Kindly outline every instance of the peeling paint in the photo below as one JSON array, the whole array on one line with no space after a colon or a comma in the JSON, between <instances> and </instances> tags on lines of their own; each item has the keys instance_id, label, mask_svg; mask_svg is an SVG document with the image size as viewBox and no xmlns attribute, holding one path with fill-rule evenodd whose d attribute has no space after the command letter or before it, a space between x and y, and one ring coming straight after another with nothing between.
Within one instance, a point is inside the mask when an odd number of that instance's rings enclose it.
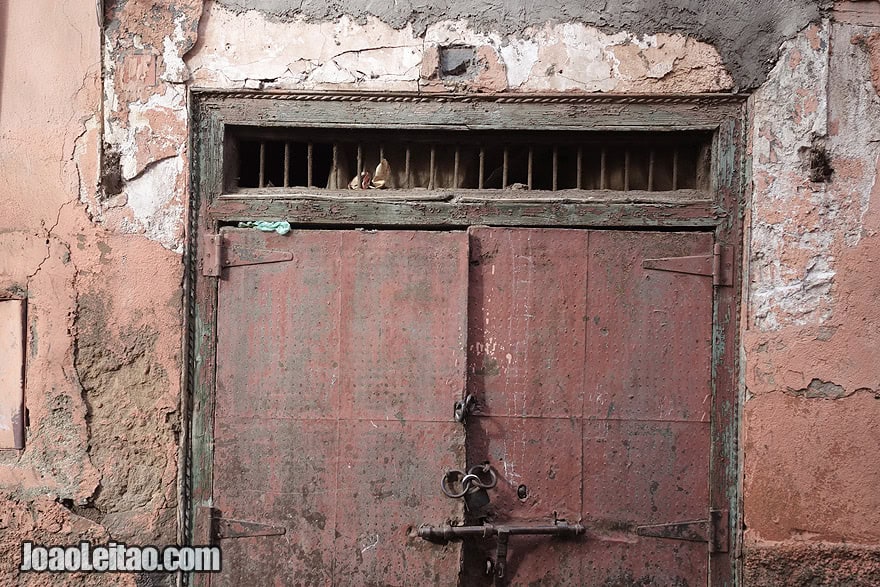
<instances>
[{"instance_id":1,"label":"peeling paint","mask_svg":"<svg viewBox=\"0 0 880 587\"><path fill-rule=\"evenodd\" d=\"M364 8L307 2L293 11L280 0L251 3L262 10L244 10L237 1L158 0L106 2L105 29L99 30L91 4L61 10L46 0L9 4L5 22L2 100L0 167L8 171L0 181L0 291L28 296L28 405L31 423L24 452L0 454L2 560L14 560L19 538L60 543L121 537L140 542L173 543L176 488L183 236L189 165L186 91L191 87L456 92L713 92L760 86L750 100L751 177L743 315L745 568L749 584L777 584L793 576L824 585L850 578L876 583L879 505L876 495L880 370L875 352L880 340L880 288L874 266L880 255L880 140L880 32L855 12L820 20L816 2L736 3L716 9L731 14L716 18L702 5L645 7L544 5L504 11L502 5L423 5L407 2ZM473 46L474 61L466 76L438 76L440 49L457 45ZM479 351L511 363L511 354L489 341ZM0 582L14 584L20 577L3 565ZM71 584L99 584L102 579L75 576ZM41 51L30 50L39 35ZM499 368L489 356L486 369Z\"/></svg>"},{"instance_id":2,"label":"peeling paint","mask_svg":"<svg viewBox=\"0 0 880 587\"><path fill-rule=\"evenodd\" d=\"M827 19L786 44L766 84L752 98L752 159L753 181L749 268L743 341L745 397L743 424L743 494L746 530L744 540L745 575L750 585L776 585L779 581L823 585L874 585L878 566L875 546L880 542L876 480L877 421L880 416L880 366L875 353L880 335L880 290L874 265L880 253L877 175L880 170L880 101L873 87L872 50L865 41L876 29Z\"/></svg>"},{"instance_id":3,"label":"peeling paint","mask_svg":"<svg viewBox=\"0 0 880 587\"><path fill-rule=\"evenodd\" d=\"M717 52L710 46L674 33L640 36L625 33L607 34L579 23L549 24L527 28L521 34L511 35L476 30L465 20L440 21L429 26L421 38L410 27L394 28L373 17L360 22L346 15L333 22L313 23L301 20L286 23L273 20L256 11L236 13L213 4L206 9L206 21L198 48L187 58L195 84L204 86L314 89L348 85L363 89L461 89L475 91L654 91L658 92L719 91L733 86ZM425 67L425 58L436 63L436 48L463 44L478 48L491 74L497 67L503 83L474 80L459 88L461 79L447 87L430 78L436 66Z\"/></svg>"}]
</instances>

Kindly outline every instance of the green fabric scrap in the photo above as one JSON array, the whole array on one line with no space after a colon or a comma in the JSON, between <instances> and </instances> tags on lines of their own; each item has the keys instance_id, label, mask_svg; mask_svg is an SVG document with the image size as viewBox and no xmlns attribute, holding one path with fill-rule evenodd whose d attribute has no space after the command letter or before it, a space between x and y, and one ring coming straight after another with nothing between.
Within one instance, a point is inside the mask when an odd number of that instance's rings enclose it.
<instances>
[{"instance_id":1,"label":"green fabric scrap","mask_svg":"<svg viewBox=\"0 0 880 587\"><path fill-rule=\"evenodd\" d=\"M291 229L290 223L286 221L247 221L238 223L238 228L255 228L258 230L265 232L275 232L280 235L285 235L289 233Z\"/></svg>"}]
</instances>

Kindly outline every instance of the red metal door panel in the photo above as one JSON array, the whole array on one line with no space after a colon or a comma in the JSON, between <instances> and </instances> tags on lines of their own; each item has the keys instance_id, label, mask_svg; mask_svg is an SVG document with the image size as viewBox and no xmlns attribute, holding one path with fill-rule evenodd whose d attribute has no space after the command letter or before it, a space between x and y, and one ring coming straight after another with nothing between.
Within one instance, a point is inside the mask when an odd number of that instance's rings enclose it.
<instances>
[{"instance_id":1,"label":"red metal door panel","mask_svg":"<svg viewBox=\"0 0 880 587\"><path fill-rule=\"evenodd\" d=\"M340 430L340 455L339 460L334 585L455 585L459 571L460 551L456 546L440 548L414 537L419 525L429 516L438 516L442 519L461 519L460 503L440 494L438 472L456 468L464 461L463 439L460 426L450 425L448 414L445 422L355 420Z\"/></svg>"},{"instance_id":2,"label":"red metal door panel","mask_svg":"<svg viewBox=\"0 0 880 587\"><path fill-rule=\"evenodd\" d=\"M468 457L470 466L488 460L498 472L499 482L490 494L493 523L551 523L554 518L579 521L582 507L582 408L585 367L588 232L577 230L553 229L501 229L480 227L471 229L471 262L469 302L469 391L478 399L476 416L468 420ZM580 559L572 555L575 544L547 537L511 537L506 575L517 585L540 581L547 585L575 584L580 572ZM495 542L470 544L464 553L466 585L492 582L484 573L485 560L494 558Z\"/></svg>"},{"instance_id":3,"label":"red metal door panel","mask_svg":"<svg viewBox=\"0 0 880 587\"><path fill-rule=\"evenodd\" d=\"M708 510L708 465L709 443L708 428L704 423L688 422L664 422L629 420L585 420L584 425L584 475L583 490L584 517L589 528L605 528L623 523L647 525L706 518Z\"/></svg>"},{"instance_id":4,"label":"red metal door panel","mask_svg":"<svg viewBox=\"0 0 880 587\"><path fill-rule=\"evenodd\" d=\"M330 420L305 420L263 415L258 418L219 419L215 432L215 508L224 519L254 522L286 530L284 535L233 538L220 540L224 563L222 575L210 577L212 587L219 585L237 586L255 583L255 578L266 578L266 584L322 585L330 583L332 578L334 533L336 524L334 491L336 471L333 455L336 451L337 423Z\"/></svg>"},{"instance_id":5,"label":"red metal door panel","mask_svg":"<svg viewBox=\"0 0 880 587\"><path fill-rule=\"evenodd\" d=\"M229 229L224 236L225 245L291 251L293 262L228 268L220 281L218 297L217 376L214 438L214 509L217 516L286 531L283 535L219 539L224 551L224 573L212 578L212 585L273 584L281 585L454 584L458 574L459 544L437 547L414 537L413 529L425 519L460 519L461 503L441 496L437 486L440 473L464 462L464 430L451 419L452 406L464 387L467 286L467 236L463 233L396 231L296 231L287 236Z\"/></svg>"},{"instance_id":6,"label":"red metal door panel","mask_svg":"<svg viewBox=\"0 0 880 587\"><path fill-rule=\"evenodd\" d=\"M651 233L624 231L595 231L590 233L590 263L591 277L588 294L590 313L587 338L589 362L583 417L594 418L708 422L711 408L712 277L643 269L644 259L706 255L713 251L713 236L709 233Z\"/></svg>"},{"instance_id":7,"label":"red metal door panel","mask_svg":"<svg viewBox=\"0 0 880 587\"><path fill-rule=\"evenodd\" d=\"M469 391L477 397L476 415L468 420L468 460L472 465L489 459L500 475L488 518L495 523L548 522L555 517L584 521L589 533L585 540L565 541L544 537L511 537L507 577L513 585L706 585L709 559L707 543L638 536L637 526L704 519L709 516L709 442L712 284L711 277L645 270L644 259L710 254L713 242L710 234L478 228L471 230L471 255L469 325ZM470 585L491 582L481 572L495 545L478 544L465 550L465 576Z\"/></svg>"},{"instance_id":8,"label":"red metal door panel","mask_svg":"<svg viewBox=\"0 0 880 587\"><path fill-rule=\"evenodd\" d=\"M651 233L620 231L590 232L590 280L588 295L591 315L587 332L588 362L584 407L584 524L593 530L594 543L613 545L622 535L634 543L625 549L610 545L596 551L582 571L585 582L601 584L612 579L620 584L707 585L709 556L707 543L634 536L634 529L640 525L676 523L709 518L709 478L713 288L711 277L643 269L644 259L708 255L713 249L713 235L706 233Z\"/></svg>"},{"instance_id":9,"label":"red metal door panel","mask_svg":"<svg viewBox=\"0 0 880 587\"><path fill-rule=\"evenodd\" d=\"M225 246L291 251L293 261L226 269L219 286L216 406L214 436L214 509L223 525L224 573L212 578L212 585L267 584L345 585L484 584L486 560L494 557L494 543L477 540L440 546L414 538L417 525L462 519L461 502L441 496L437 486L441 472L489 461L498 473L487 521L501 524L583 520L589 535L577 540L511 537L506 578L514 585L704 585L708 580L708 544L641 536L638 526L687 522L709 517L712 281L709 277L644 269L645 259L709 254L713 248L710 234L478 228L465 233L400 231L295 231L288 236L228 229ZM466 428L452 421L452 405L465 388L478 399ZM231 537L235 531L268 535ZM463 553L464 575L457 577Z\"/></svg>"},{"instance_id":10,"label":"red metal door panel","mask_svg":"<svg viewBox=\"0 0 880 587\"><path fill-rule=\"evenodd\" d=\"M582 409L582 389L585 365L584 356L587 273L587 231L559 229L498 229L479 227L471 229L471 268L469 300L469 390L481 399L480 414L496 416L538 416L559 417L580 416Z\"/></svg>"}]
</instances>

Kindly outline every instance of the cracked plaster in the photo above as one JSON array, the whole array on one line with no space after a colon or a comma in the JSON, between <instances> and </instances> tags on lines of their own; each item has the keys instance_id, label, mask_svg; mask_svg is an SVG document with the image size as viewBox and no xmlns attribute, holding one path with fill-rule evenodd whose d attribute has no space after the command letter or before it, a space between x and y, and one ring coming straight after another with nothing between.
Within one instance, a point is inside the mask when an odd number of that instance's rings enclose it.
<instances>
[{"instance_id":1,"label":"cracked plaster","mask_svg":"<svg viewBox=\"0 0 880 587\"><path fill-rule=\"evenodd\" d=\"M745 562L747 574L756 585L771 585L780 574L812 577L813 584L869 584L880 566L874 545L880 544L880 503L873 488L880 474L875 453L880 415L880 363L875 359L880 335L880 292L874 262L880 255L877 175L880 168L880 96L872 84L872 73L880 57L864 42L877 29L828 19L788 42L768 80L752 97L752 191L748 264L749 282L744 284L743 351L746 400L743 415ZM825 181L811 181L812 148L823 147L830 173ZM824 564L804 567L803 560L819 556ZM862 566L857 579L849 570L856 562Z\"/></svg>"},{"instance_id":2,"label":"cracked plaster","mask_svg":"<svg viewBox=\"0 0 880 587\"><path fill-rule=\"evenodd\" d=\"M722 91L754 79L766 64L756 60L780 27L742 57L756 62L751 75L696 36L681 35L682 27L618 31L569 22L540 22L521 27L476 26L469 18L389 24L370 16L320 22L293 16L288 23L253 11L232 11L208 2L152 2L131 0L110 5L105 33L103 115L94 114L101 99L98 32L89 6L59 16L48 6L30 6L52 22L30 23L24 12L8 19L17 24L5 41L11 46L26 47L35 27L49 27L56 33L46 51L67 61L4 72L0 131L17 150L0 151L3 168L22 171L0 177L0 217L0 291L27 294L29 301L29 445L22 455L0 455L0 488L11 496L0 516L13 533L45 532L48 540L69 541L92 535L173 542L175 411L179 394L180 262L187 183L186 86L453 91ZM876 441L880 380L874 351L880 338L873 260L877 255L878 114L876 29L824 21L787 42L766 83L752 97L752 194L743 340L745 379L745 505L750 549L792 542L878 542L875 493L865 490L878 475L868 455ZM478 48L484 74L450 86L432 75L437 46L465 42ZM120 154L121 193L110 196L98 190L100 144ZM829 182L809 182L808 155L817 136L826 142L833 172ZM119 431L100 409L124 408L133 428ZM125 442L146 454L115 461L109 446ZM86 299L106 300L108 309L88 315L83 304ZM789 35L803 23L809 7L783 23ZM150 458L166 462L155 475L142 473ZM23 124L33 110L47 113L46 122ZM106 359L82 361L84 347ZM152 279L148 296L138 286L146 274ZM122 499L119 491L131 480L131 495ZM72 509L98 519L87 523Z\"/></svg>"}]
</instances>

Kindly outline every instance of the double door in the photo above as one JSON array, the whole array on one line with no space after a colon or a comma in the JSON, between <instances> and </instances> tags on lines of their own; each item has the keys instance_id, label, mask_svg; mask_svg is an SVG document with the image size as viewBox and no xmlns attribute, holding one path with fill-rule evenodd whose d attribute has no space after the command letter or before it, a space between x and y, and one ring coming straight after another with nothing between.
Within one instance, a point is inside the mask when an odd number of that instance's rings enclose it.
<instances>
[{"instance_id":1,"label":"double door","mask_svg":"<svg viewBox=\"0 0 880 587\"><path fill-rule=\"evenodd\" d=\"M712 233L473 227L462 231L398 230L296 230L285 236L244 229L223 229L223 247L245 263L224 269L218 283L211 506L197 513L210 518L211 538L223 548L224 572L210 577L210 585L646 585L707 585L715 556L727 548L723 513L710 508L713 282L700 263L712 263ZM563 522L586 528L580 536L510 535L503 578L498 577L497 535L439 542L419 537L422 526L490 525L494 528L545 526ZM440 491L442 475L488 463L498 480L487 492L489 504L478 511ZM453 406L470 396L468 415L459 423Z\"/></svg>"}]
</instances>

